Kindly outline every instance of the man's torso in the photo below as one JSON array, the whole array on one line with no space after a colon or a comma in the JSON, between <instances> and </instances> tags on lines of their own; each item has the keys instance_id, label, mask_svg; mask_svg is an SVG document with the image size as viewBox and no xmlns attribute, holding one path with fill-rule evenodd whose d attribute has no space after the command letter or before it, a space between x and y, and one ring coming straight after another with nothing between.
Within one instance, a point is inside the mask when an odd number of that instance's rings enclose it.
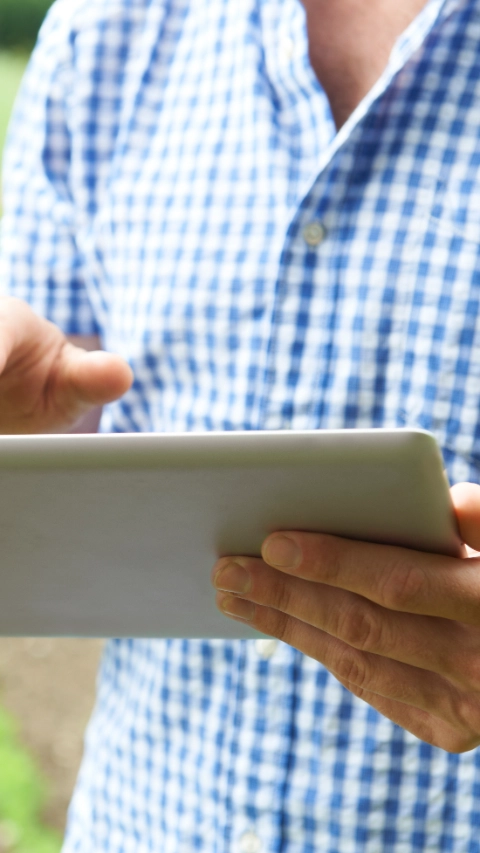
<instances>
[{"instance_id":1,"label":"man's torso","mask_svg":"<svg viewBox=\"0 0 480 853\"><path fill-rule=\"evenodd\" d=\"M34 241L21 215L7 214L4 238L17 241L6 262L10 287L70 332L101 332L105 346L127 357L137 377L131 392L104 412L102 430L316 429L329 427L418 426L433 430L441 443L452 480L479 479L479 178L480 8L477 2L431 3L396 47L382 78L337 136L327 100L310 66L303 13L296 0L213 0L204 3L112 0L81 7L72 24L59 14L34 65L23 102L51 135L42 155L47 167L37 206L58 223L54 237L36 216ZM110 644L105 659L96 714L89 731L86 760L73 809L66 851L283 851L478 851L480 763L476 753L453 757L418 742L345 692L320 666L283 645L120 641ZM8 161L10 210L27 208L40 166L14 126Z\"/></svg>"}]
</instances>

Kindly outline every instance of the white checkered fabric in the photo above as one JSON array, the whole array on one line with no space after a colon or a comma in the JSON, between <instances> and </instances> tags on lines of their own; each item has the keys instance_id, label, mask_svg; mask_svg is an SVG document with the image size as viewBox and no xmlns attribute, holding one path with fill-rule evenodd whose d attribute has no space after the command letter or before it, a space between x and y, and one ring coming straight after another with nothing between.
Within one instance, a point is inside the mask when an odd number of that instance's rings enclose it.
<instances>
[{"instance_id":1,"label":"white checkered fabric","mask_svg":"<svg viewBox=\"0 0 480 853\"><path fill-rule=\"evenodd\" d=\"M432 0L396 45L384 75L337 135L326 98L308 62L304 13L296 0L60 0L49 15L18 99L5 159L2 276L6 287L70 333L100 334L105 347L121 353L134 368L133 390L103 412L103 431L302 429L408 425L432 430L440 441L451 479L480 481L480 0ZM480 852L480 754L451 755L417 741L348 693L320 665L284 645L259 645L252 642L115 640L108 644L101 670L97 706L87 734L85 759L71 809L64 853L402 853L409 851Z\"/></svg>"}]
</instances>

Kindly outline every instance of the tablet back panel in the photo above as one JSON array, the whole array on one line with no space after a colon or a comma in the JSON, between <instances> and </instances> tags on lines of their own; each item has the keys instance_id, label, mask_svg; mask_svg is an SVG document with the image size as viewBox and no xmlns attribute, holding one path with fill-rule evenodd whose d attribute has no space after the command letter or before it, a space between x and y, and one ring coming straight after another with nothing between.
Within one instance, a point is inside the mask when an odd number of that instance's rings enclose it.
<instances>
[{"instance_id":1,"label":"tablet back panel","mask_svg":"<svg viewBox=\"0 0 480 853\"><path fill-rule=\"evenodd\" d=\"M111 435L0 437L0 635L199 637L255 637L250 628L231 621L216 611L210 579L210 570L218 555L259 554L264 537L273 530L292 529L316 531L456 555L460 546L439 450L433 438L423 431L371 431L192 434L180 435Z\"/></svg>"}]
</instances>

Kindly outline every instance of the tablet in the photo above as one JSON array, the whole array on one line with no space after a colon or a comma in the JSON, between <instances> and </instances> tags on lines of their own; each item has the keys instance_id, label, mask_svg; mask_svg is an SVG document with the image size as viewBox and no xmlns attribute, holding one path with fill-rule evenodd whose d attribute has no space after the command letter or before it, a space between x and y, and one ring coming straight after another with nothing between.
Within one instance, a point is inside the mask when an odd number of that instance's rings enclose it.
<instances>
[{"instance_id":1,"label":"tablet","mask_svg":"<svg viewBox=\"0 0 480 853\"><path fill-rule=\"evenodd\" d=\"M239 638L257 635L248 627L228 619L216 610L209 574L216 559L224 555L259 555L262 541L272 531L286 529L315 531L451 555L460 554L460 544L439 448L430 433L414 430L346 430L342 431L14 436L0 436L0 635L68 636L199 637Z\"/></svg>"}]
</instances>

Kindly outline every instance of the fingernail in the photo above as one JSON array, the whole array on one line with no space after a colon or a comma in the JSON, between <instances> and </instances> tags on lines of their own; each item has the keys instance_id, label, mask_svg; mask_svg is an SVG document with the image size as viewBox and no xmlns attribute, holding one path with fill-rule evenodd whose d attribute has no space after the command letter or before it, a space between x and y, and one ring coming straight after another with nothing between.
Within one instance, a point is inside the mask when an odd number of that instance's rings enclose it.
<instances>
[{"instance_id":1,"label":"fingernail","mask_svg":"<svg viewBox=\"0 0 480 853\"><path fill-rule=\"evenodd\" d=\"M246 569L237 563L232 562L228 564L217 573L214 579L214 586L219 590L238 593L246 593L250 591L251 583L251 578Z\"/></svg>"},{"instance_id":2,"label":"fingernail","mask_svg":"<svg viewBox=\"0 0 480 853\"><path fill-rule=\"evenodd\" d=\"M300 562L301 558L301 552L297 544L289 537L282 535L277 535L267 540L263 550L263 555L266 562L273 567L295 569Z\"/></svg>"},{"instance_id":3,"label":"fingernail","mask_svg":"<svg viewBox=\"0 0 480 853\"><path fill-rule=\"evenodd\" d=\"M232 596L226 595L220 602L221 609L227 614L240 618L245 621L252 621L255 613L255 605L251 602Z\"/></svg>"}]
</instances>

